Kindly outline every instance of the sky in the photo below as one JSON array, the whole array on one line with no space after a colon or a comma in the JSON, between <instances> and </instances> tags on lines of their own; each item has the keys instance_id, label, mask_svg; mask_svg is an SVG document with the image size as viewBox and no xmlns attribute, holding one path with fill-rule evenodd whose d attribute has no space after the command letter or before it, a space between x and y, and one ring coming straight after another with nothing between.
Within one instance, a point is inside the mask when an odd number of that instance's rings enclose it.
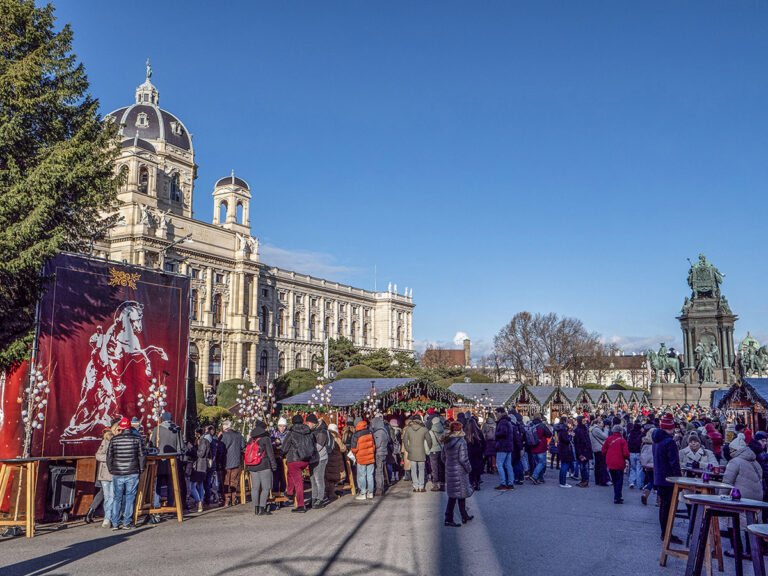
<instances>
[{"instance_id":1,"label":"sky","mask_svg":"<svg viewBox=\"0 0 768 576\"><path fill-rule=\"evenodd\" d=\"M703 252L726 276L722 289L736 315L736 339L750 333L768 342L765 251L768 172L768 33L768 3L757 1L462 1L155 2L55 0L59 25L72 24L75 52L84 65L103 114L132 103L150 57L161 107L178 116L193 135L198 170L193 207L196 218L213 221L211 191L216 180L234 171L252 187L251 224L263 262L367 289L412 288L415 305L413 327L417 350L430 343L451 347L466 334L473 341L473 357L491 351L494 336L518 311L552 312L581 319L587 329L633 353L664 342L680 348L682 337L677 316L687 294L688 261Z\"/></svg>"}]
</instances>

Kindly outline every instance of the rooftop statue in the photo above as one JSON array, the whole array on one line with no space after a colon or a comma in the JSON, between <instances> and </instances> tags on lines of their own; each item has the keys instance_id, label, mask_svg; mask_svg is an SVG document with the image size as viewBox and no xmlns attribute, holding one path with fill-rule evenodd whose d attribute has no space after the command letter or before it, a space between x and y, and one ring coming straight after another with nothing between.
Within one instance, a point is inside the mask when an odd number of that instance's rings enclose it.
<instances>
[{"instance_id":1,"label":"rooftop statue","mask_svg":"<svg viewBox=\"0 0 768 576\"><path fill-rule=\"evenodd\" d=\"M720 289L720 285L725 275L720 272L714 265L707 261L704 254L699 254L699 261L694 264L692 262L687 281L692 290L692 299L707 297L716 298L720 298L721 294Z\"/></svg>"},{"instance_id":2,"label":"rooftop statue","mask_svg":"<svg viewBox=\"0 0 768 576\"><path fill-rule=\"evenodd\" d=\"M149 58L147 58L146 65L146 81L149 82L151 78L152 74L152 72Z\"/></svg>"}]
</instances>

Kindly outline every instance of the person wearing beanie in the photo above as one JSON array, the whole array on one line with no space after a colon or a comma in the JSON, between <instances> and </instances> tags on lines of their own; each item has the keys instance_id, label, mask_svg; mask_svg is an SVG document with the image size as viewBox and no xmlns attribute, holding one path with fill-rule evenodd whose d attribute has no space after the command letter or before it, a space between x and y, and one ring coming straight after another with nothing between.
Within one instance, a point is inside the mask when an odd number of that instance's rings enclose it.
<instances>
[{"instance_id":1,"label":"person wearing beanie","mask_svg":"<svg viewBox=\"0 0 768 576\"><path fill-rule=\"evenodd\" d=\"M133 432L129 418L123 418L119 425L120 432L111 439L107 447L106 460L107 469L113 478L113 508L111 516L112 530L133 528L132 524L135 500L140 476L146 465L146 448L143 440L138 434Z\"/></svg>"},{"instance_id":2,"label":"person wearing beanie","mask_svg":"<svg viewBox=\"0 0 768 576\"><path fill-rule=\"evenodd\" d=\"M623 496L622 492L625 466L630 459L629 447L623 436L623 428L619 423L612 426L612 434L604 443L602 450L613 485L614 493L614 504L623 504Z\"/></svg>"},{"instance_id":3,"label":"person wearing beanie","mask_svg":"<svg viewBox=\"0 0 768 576\"><path fill-rule=\"evenodd\" d=\"M443 439L443 449L441 453L441 458L445 467L445 489L448 499L445 512L444 527L460 527L473 519L466 509L466 501L473 493L469 478L471 467L468 454L468 448L463 430L462 422L456 421L449 424L449 432ZM454 510L458 502L462 523L454 522Z\"/></svg>"},{"instance_id":4,"label":"person wearing beanie","mask_svg":"<svg viewBox=\"0 0 768 576\"><path fill-rule=\"evenodd\" d=\"M389 420L389 427L388 432L391 445L391 451L387 466L390 485L398 482L403 469L402 464L402 430L399 425L399 421L395 418Z\"/></svg>"},{"instance_id":5,"label":"person wearing beanie","mask_svg":"<svg viewBox=\"0 0 768 576\"><path fill-rule=\"evenodd\" d=\"M720 434L712 423L705 424L706 433L712 443L712 451L719 462L721 460L723 441L724 441L723 436ZM751 438L746 440L747 444ZM751 437L751 431L750 434ZM745 436L746 439L746 433Z\"/></svg>"},{"instance_id":6,"label":"person wearing beanie","mask_svg":"<svg viewBox=\"0 0 768 576\"><path fill-rule=\"evenodd\" d=\"M306 512L304 500L303 470L308 468L309 464L316 456L314 437L311 430L305 423L301 415L297 414L292 417L292 425L283 442L281 450L286 462L287 474L286 496L295 496L295 505L291 512Z\"/></svg>"},{"instance_id":7,"label":"person wearing beanie","mask_svg":"<svg viewBox=\"0 0 768 576\"><path fill-rule=\"evenodd\" d=\"M250 440L246 448L244 459L245 470L250 473L252 502L254 507L255 515L271 515L266 503L273 485L273 473L278 469L271 440L265 423L261 421L256 421L250 434Z\"/></svg>"},{"instance_id":8,"label":"person wearing beanie","mask_svg":"<svg viewBox=\"0 0 768 576\"><path fill-rule=\"evenodd\" d=\"M403 440L403 446L410 464L411 479L413 487L413 492L425 492L425 464L427 457L425 448L427 436L429 432L423 422L420 415L414 413L406 426L402 436Z\"/></svg>"},{"instance_id":9,"label":"person wearing beanie","mask_svg":"<svg viewBox=\"0 0 768 576\"><path fill-rule=\"evenodd\" d=\"M376 447L374 437L365 420L361 420L355 427L355 432L353 436L350 451L355 457L357 472L358 493L354 499L358 500L374 499L374 477L375 455Z\"/></svg>"},{"instance_id":10,"label":"person wearing beanie","mask_svg":"<svg viewBox=\"0 0 768 576\"><path fill-rule=\"evenodd\" d=\"M275 451L275 455L278 465L276 473L273 476L273 482L272 491L276 493L284 493L286 488L286 483L285 468L282 464L282 457L281 448L283 440L288 434L286 418L282 416L278 419L276 429L271 430L271 437Z\"/></svg>"},{"instance_id":11,"label":"person wearing beanie","mask_svg":"<svg viewBox=\"0 0 768 576\"><path fill-rule=\"evenodd\" d=\"M656 486L660 501L659 514L659 521L661 529L661 540L665 537L671 506L672 496L674 485L666 480L667 477L678 476L682 475L680 467L678 448L673 438L676 429L674 417L671 413L665 413L659 420L660 428L652 432L653 448L653 465L654 485ZM683 542L676 536L671 533L669 542L679 544Z\"/></svg>"},{"instance_id":12,"label":"person wearing beanie","mask_svg":"<svg viewBox=\"0 0 768 576\"><path fill-rule=\"evenodd\" d=\"M246 446L246 441L242 434L238 431L232 428L230 421L226 420L222 423L223 432L219 439L226 451L226 460L224 468L224 481L223 485L224 493L224 506L233 506L237 503L240 479L243 469L243 457Z\"/></svg>"},{"instance_id":13,"label":"person wearing beanie","mask_svg":"<svg viewBox=\"0 0 768 576\"><path fill-rule=\"evenodd\" d=\"M717 466L718 462L712 451L707 449L702 446L700 435L695 431L690 431L684 439L685 447L679 451L679 456L681 469L692 467L704 469L710 464Z\"/></svg>"}]
</instances>

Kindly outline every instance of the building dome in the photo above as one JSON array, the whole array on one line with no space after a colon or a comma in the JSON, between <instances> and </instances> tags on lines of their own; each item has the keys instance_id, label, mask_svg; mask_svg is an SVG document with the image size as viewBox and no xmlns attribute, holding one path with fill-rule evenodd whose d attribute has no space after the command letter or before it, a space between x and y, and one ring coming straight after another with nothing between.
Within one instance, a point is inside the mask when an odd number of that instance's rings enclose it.
<instances>
[{"instance_id":1,"label":"building dome","mask_svg":"<svg viewBox=\"0 0 768 576\"><path fill-rule=\"evenodd\" d=\"M249 185L243 180L235 176L233 171L230 176L225 177L218 180L215 185L214 188L229 186L237 186L249 191Z\"/></svg>"},{"instance_id":2,"label":"building dome","mask_svg":"<svg viewBox=\"0 0 768 576\"><path fill-rule=\"evenodd\" d=\"M751 349L756 350L760 348L760 344L756 339L752 337L749 331L747 335L742 341L739 346L738 349L741 353L747 349Z\"/></svg>"},{"instance_id":3,"label":"building dome","mask_svg":"<svg viewBox=\"0 0 768 576\"><path fill-rule=\"evenodd\" d=\"M111 118L120 125L120 135L123 141L137 138L148 143L162 141L183 150L193 152L192 139L183 123L174 115L159 108L159 93L149 79L151 72L148 68L148 76L145 82L136 88L136 101L133 105L116 110L108 114L105 118Z\"/></svg>"}]
</instances>

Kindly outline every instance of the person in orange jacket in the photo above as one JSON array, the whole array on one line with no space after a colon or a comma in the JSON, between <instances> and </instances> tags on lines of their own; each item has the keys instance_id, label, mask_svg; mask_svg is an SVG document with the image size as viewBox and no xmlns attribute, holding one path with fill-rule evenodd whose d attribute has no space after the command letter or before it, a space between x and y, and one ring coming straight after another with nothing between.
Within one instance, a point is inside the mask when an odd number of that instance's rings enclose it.
<instances>
[{"instance_id":1,"label":"person in orange jacket","mask_svg":"<svg viewBox=\"0 0 768 576\"><path fill-rule=\"evenodd\" d=\"M354 456L357 467L358 494L355 498L359 500L373 499L374 493L375 442L372 434L368 427L368 423L359 418L355 422L355 432L352 437L350 451Z\"/></svg>"},{"instance_id":2,"label":"person in orange jacket","mask_svg":"<svg viewBox=\"0 0 768 576\"><path fill-rule=\"evenodd\" d=\"M602 448L602 453L605 458L607 467L613 484L614 492L614 504L623 504L622 492L624 473L626 462L630 460L630 455L627 442L622 436L623 430L622 425L614 425L612 429L612 434L605 441Z\"/></svg>"}]
</instances>

